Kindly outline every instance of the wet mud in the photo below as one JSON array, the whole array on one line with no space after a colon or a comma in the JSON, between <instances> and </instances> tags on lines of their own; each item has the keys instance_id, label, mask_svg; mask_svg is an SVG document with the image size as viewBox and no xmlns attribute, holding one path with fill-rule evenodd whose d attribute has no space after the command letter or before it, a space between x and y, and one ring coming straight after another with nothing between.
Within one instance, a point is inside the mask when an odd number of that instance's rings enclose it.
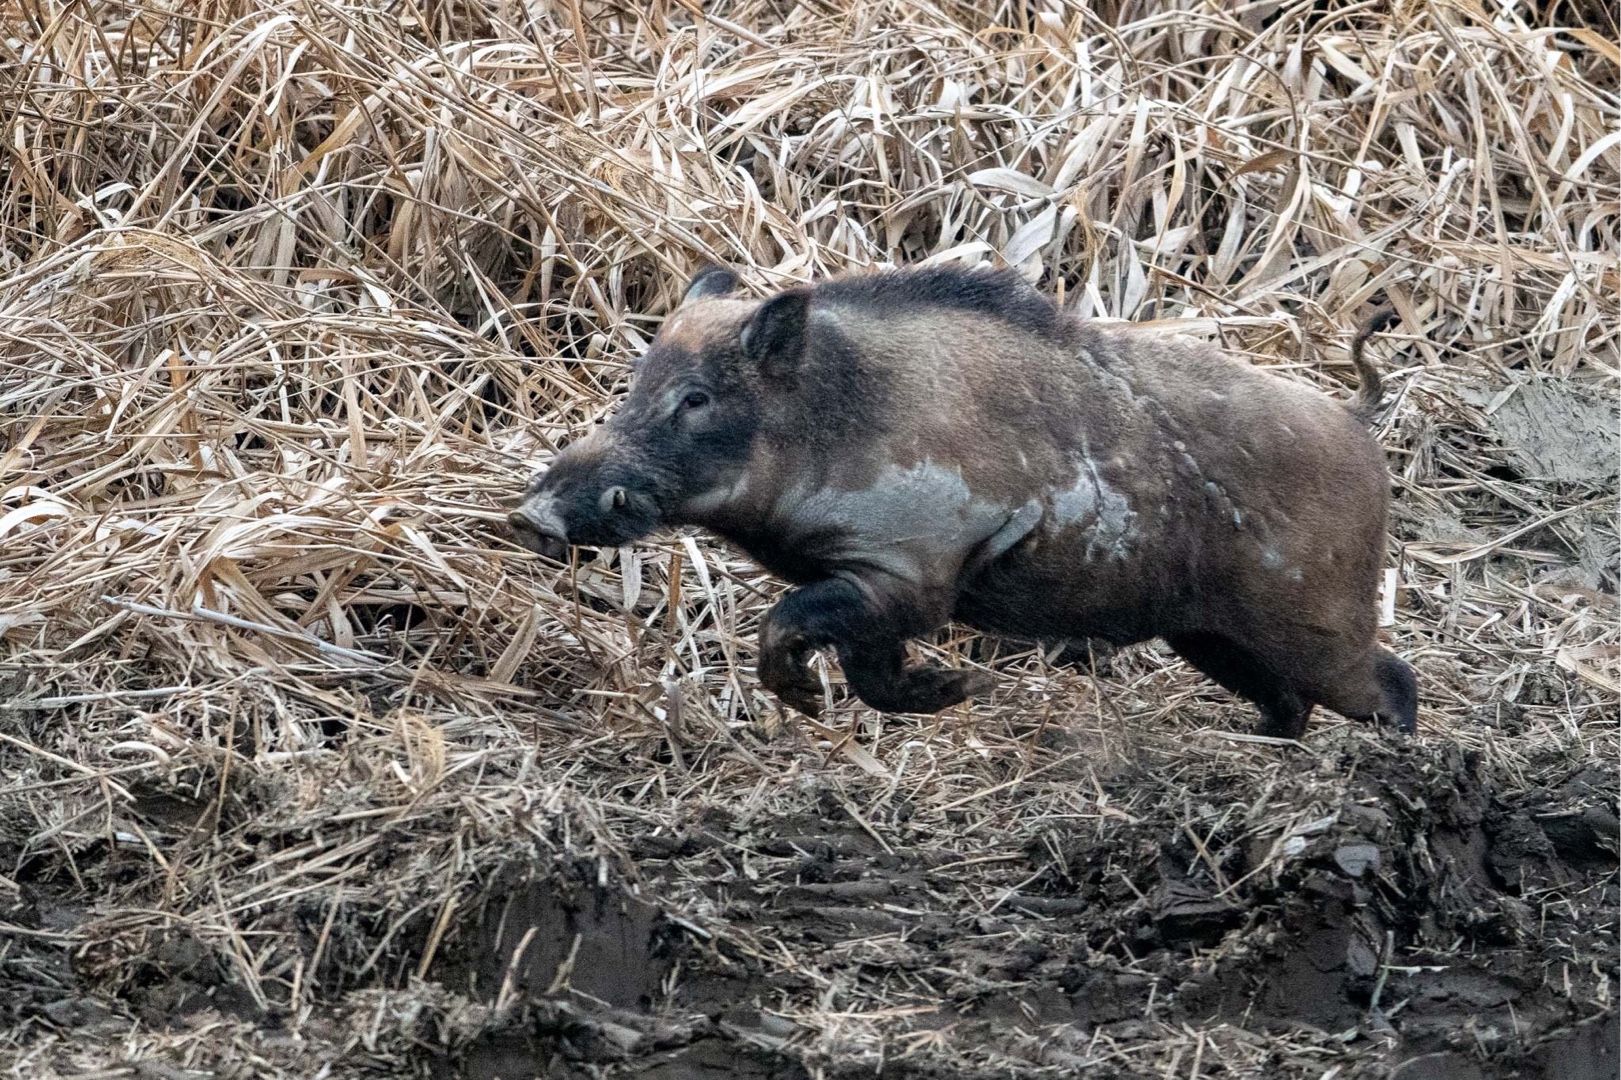
<instances>
[{"instance_id":1,"label":"wet mud","mask_svg":"<svg viewBox=\"0 0 1621 1080\"><path fill-rule=\"evenodd\" d=\"M40 860L19 866L19 892L0 917L11 930L0 953L0 1024L89 1038L134 1019L156 1031L224 1017L281 1046L373 1074L385 1057L412 1075L478 1080L542 1077L935 1077L1160 1075L1174 1040L1202 1032L1243 1051L1244 1068L1212 1052L1200 1075L1436 1079L1512 1077L1591 1080L1616 1076L1617 834L1615 777L1551 754L1530 786L1457 749L1394 745L1372 737L1352 739L1308 769L1273 771L1262 790L1235 790L1240 773L1161 777L1125 769L1100 792L1133 810L1106 821L1015 838L995 857L1004 886L986 889L966 876L964 855L938 840L953 818L894 803L886 820L854 821L831 795L823 812L745 819L716 806L679 831L637 838L620 862L514 858L490 870L474 902L390 925L385 913L338 919L322 906L300 915L309 956L324 933L325 970L308 972L337 1019L284 1038L289 1012L248 996L227 953L180 925L141 939L139 956L78 943L96 918L72 883ZM846 1002L861 1000L865 1038L840 1040ZM397 1044L383 1054L384 1002ZM81 874L97 866L95 851L82 851Z\"/></svg>"},{"instance_id":2,"label":"wet mud","mask_svg":"<svg viewBox=\"0 0 1621 1080\"><path fill-rule=\"evenodd\" d=\"M484 997L516 992L554 1001L565 982L575 994L569 1016L533 1014L526 1029L490 1034L440 1062L441 1075L483 1080L569 1073L588 1064L616 1076L871 1074L872 1060L842 1062L788 1017L827 989L815 974L865 982L909 1017L893 1031L899 1042L943 1048L882 1063L882 1076L976 1075L974 1055L1027 1063L1032 1075L1069 1067L1122 1076L1094 1053L1100 1033L1116 1044L1152 1038L1165 1027L1238 1029L1259 1040L1305 1034L1311 1053L1278 1055L1275 1075L1321 1075L1320 1046L1343 1046L1343 1076L1612 1078L1617 1072L1615 1010L1593 1007L1615 975L1616 831L1613 782L1596 770L1573 770L1554 787L1509 795L1478 759L1460 752L1382 751L1346 756L1342 802L1280 834L1218 826L1203 833L1166 820L1136 819L1054 848L1048 839L1027 848L1024 886L972 905L951 891L951 856L937 848L883 848L873 836L835 816L739 824L718 813L679 839L652 839L631 855L649 883L663 875L701 881L724 921L749 936L769 937L814 974L707 941L621 890L531 881L488 910L455 975ZM734 874L740 857L758 868L753 881ZM1283 791L1275 814L1298 810Z\"/></svg>"}]
</instances>

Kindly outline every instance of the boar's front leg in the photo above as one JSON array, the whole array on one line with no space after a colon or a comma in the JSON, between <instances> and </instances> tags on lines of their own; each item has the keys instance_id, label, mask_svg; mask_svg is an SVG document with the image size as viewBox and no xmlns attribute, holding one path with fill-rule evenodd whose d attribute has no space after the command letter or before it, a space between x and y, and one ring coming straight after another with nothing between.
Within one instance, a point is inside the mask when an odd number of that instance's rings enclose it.
<instances>
[{"instance_id":1,"label":"boar's front leg","mask_svg":"<svg viewBox=\"0 0 1621 1080\"><path fill-rule=\"evenodd\" d=\"M820 684L806 666L812 651L833 645L852 690L863 703L882 712L935 713L988 688L990 679L982 674L931 666L906 667L905 641L946 622L948 604L901 600L843 578L832 578L795 590L772 607L761 626L759 671L762 684L786 703L814 718L820 710Z\"/></svg>"},{"instance_id":2,"label":"boar's front leg","mask_svg":"<svg viewBox=\"0 0 1621 1080\"><path fill-rule=\"evenodd\" d=\"M857 697L868 706L881 712L930 714L938 712L989 690L994 680L984 673L952 669L933 665L905 666L906 656L904 644L896 640L887 649L882 646L840 647L838 652L845 675Z\"/></svg>"}]
</instances>

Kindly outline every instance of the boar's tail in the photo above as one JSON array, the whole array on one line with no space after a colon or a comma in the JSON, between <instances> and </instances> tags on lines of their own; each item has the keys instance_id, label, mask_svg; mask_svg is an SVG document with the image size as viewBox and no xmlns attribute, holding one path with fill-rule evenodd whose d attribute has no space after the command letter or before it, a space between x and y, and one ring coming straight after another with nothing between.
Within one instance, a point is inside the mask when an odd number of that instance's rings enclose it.
<instances>
[{"instance_id":1,"label":"boar's tail","mask_svg":"<svg viewBox=\"0 0 1621 1080\"><path fill-rule=\"evenodd\" d=\"M1371 424L1377 414L1383 391L1383 382L1378 370L1365 356L1365 344L1374 335L1388 328L1398 317L1393 308L1386 307L1378 310L1361 324L1350 346L1350 359L1358 374L1359 384L1357 395L1348 406L1353 414L1365 423Z\"/></svg>"}]
</instances>

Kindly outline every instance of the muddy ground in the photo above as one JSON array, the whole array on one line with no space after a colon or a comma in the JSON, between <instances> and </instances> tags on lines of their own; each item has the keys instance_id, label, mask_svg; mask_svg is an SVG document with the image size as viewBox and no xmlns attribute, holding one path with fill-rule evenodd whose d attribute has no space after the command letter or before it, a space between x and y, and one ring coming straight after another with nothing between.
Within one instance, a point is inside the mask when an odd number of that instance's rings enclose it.
<instances>
[{"instance_id":1,"label":"muddy ground","mask_svg":"<svg viewBox=\"0 0 1621 1080\"><path fill-rule=\"evenodd\" d=\"M66 862L8 836L3 856L17 890L0 914L0 1021L21 1037L14 1076L411 1075L482 1080L539 1076L692 1077L1154 1075L1445 1078L1530 1077L1585 1080L1617 1075L1617 825L1615 773L1557 749L1508 772L1446 742L1339 728L1302 749L1245 746L1226 769L1120 767L1087 796L1105 814L1054 818L958 853L940 831L995 829L974 804L928 808L835 772L807 779L799 813L759 816L717 805L672 829L650 830L614 860L513 855L480 870L478 887L448 916L431 908L409 916L315 890L266 912L253 934L285 934L302 960L305 1010L250 995L229 943L202 940L179 919L142 938L140 956L99 913L119 904L121 838ZM145 793L131 821L157 845L221 842L208 803ZM154 1052L136 1071L96 1072L141 1040ZM294 845L293 833L256 842Z\"/></svg>"}]
</instances>

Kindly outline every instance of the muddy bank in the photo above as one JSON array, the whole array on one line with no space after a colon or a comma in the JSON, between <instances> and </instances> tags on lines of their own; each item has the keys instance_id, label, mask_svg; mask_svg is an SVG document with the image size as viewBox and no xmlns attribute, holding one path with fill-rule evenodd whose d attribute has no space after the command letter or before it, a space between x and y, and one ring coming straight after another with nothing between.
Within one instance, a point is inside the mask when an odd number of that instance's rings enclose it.
<instances>
[{"instance_id":1,"label":"muddy bank","mask_svg":"<svg viewBox=\"0 0 1621 1080\"><path fill-rule=\"evenodd\" d=\"M976 895L957 887L960 860L948 847L895 845L905 820L858 825L835 804L822 816L745 822L716 811L680 835L650 838L631 851L644 895L700 890L717 937L581 873L503 884L435 977L505 1009L500 1024L437 1058L436 1075L475 1078L564 1075L589 1065L619 1076L804 1076L806 1066L834 1075L964 1076L1091 1069L1090 1075L1135 1075L1130 1052L1182 1030L1208 1031L1219 1076L1222 1042L1263 1044L1270 1075L1318 1075L1332 1061L1348 1076L1609 1078L1617 1073L1615 989L1616 835L1614 781L1595 768L1569 768L1548 786L1512 794L1479 758L1451 749L1393 747L1358 736L1304 775L1277 774L1271 791L1232 792L1213 782L1184 792L1197 807L1190 825L1182 799L1142 797L1151 775L1121 775L1118 794L1168 811L1085 831L1049 829L1006 857L1017 888ZM888 1006L878 1021L900 1053L878 1062L796 1022L855 988Z\"/></svg>"},{"instance_id":2,"label":"muddy bank","mask_svg":"<svg viewBox=\"0 0 1621 1080\"><path fill-rule=\"evenodd\" d=\"M1026 798L1012 781L941 804L913 798L878 779L806 769L789 813L716 802L585 858L529 840L475 866L471 887L441 896L423 889L444 872L422 855L437 833L385 830L351 846L343 879L368 887L307 889L224 921L204 905L186 919L144 917L162 898L126 883L138 836L163 849L177 873L226 834L257 860L269 848L309 851L328 828L324 818L299 819L278 836L243 814L244 832L210 833L206 802L141 793L109 841L88 833L65 858L5 840L12 889L0 905L0 1026L61 1074L75 1052L114 1031L150 1031L158 1058L229 1070L247 1059L279 1060L295 1076L311 1061L333 1062L334 1076L387 1074L490 1080L526 1077L853 1076L937 1077L1144 1076L1199 1063L1203 1076L1478 1078L1604 1079L1616 1075L1617 782L1609 770L1556 750L1499 764L1449 745L1341 728L1307 751L1268 747L1170 756L1168 769L1128 756L1103 773L1084 744L1059 756ZM562 811L528 834L553 837L586 827Z\"/></svg>"}]
</instances>

